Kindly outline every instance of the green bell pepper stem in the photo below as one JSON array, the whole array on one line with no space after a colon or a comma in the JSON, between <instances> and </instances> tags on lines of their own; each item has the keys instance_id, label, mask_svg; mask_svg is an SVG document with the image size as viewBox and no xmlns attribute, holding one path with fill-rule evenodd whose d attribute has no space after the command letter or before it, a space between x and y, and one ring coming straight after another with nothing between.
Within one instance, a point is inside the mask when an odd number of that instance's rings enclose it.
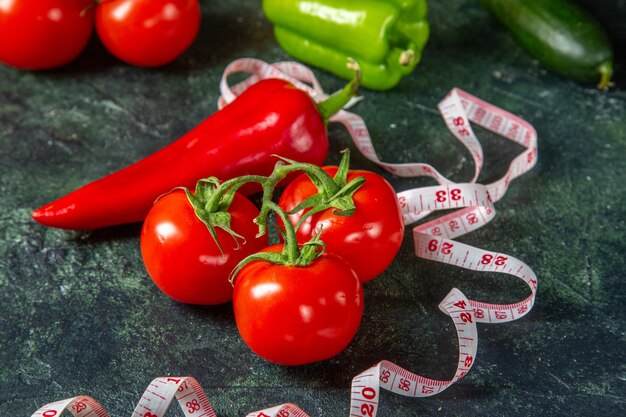
<instances>
[{"instance_id":1,"label":"green bell pepper stem","mask_svg":"<svg viewBox=\"0 0 626 417\"><path fill-rule=\"evenodd\" d=\"M611 78L613 74L613 65L611 61L609 61L604 63L599 67L599 71L601 78L597 86L598 89L602 90L606 90L612 86Z\"/></svg>"}]
</instances>

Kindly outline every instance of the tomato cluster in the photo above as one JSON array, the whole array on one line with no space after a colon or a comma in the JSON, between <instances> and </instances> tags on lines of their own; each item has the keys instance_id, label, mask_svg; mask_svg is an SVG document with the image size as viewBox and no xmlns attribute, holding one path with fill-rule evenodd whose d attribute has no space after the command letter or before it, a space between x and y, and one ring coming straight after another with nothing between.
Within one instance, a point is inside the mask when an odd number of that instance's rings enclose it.
<instances>
[{"instance_id":1,"label":"tomato cluster","mask_svg":"<svg viewBox=\"0 0 626 417\"><path fill-rule=\"evenodd\" d=\"M235 190L252 180L242 176L222 183L212 180L200 182L194 193L177 190L159 199L148 214L141 233L141 251L147 271L158 287L170 297L180 302L206 305L223 303L232 299L237 326L244 341L258 355L272 362L285 365L298 365L330 358L344 349L355 335L363 313L363 284L382 273L398 252L404 233L403 220L394 190L384 178L372 172L347 170L347 154L340 167L320 167L290 161L291 165L277 164L271 177L254 177L265 188L260 210ZM270 246L265 235L266 219L270 211L276 212L284 243ZM273 188L295 169L306 171L284 189L277 204L272 201Z\"/></svg>"},{"instance_id":2,"label":"tomato cluster","mask_svg":"<svg viewBox=\"0 0 626 417\"><path fill-rule=\"evenodd\" d=\"M0 61L16 68L30 70L42 70L62 66L75 59L83 50L93 32L94 26L101 41L110 52L121 60L134 65L148 67L160 66L173 61L189 47L198 33L201 16L198 0L6 0L0 8Z\"/></svg>"}]
</instances>

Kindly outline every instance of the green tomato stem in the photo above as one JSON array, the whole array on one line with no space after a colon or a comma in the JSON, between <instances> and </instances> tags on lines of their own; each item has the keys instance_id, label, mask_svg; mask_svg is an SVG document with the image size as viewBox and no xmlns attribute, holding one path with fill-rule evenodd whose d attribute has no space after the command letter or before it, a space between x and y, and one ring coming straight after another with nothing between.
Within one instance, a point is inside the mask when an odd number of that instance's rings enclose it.
<instances>
[{"instance_id":1,"label":"green tomato stem","mask_svg":"<svg viewBox=\"0 0 626 417\"><path fill-rule=\"evenodd\" d=\"M276 213L282 220L284 227L284 239L285 241L283 249L283 253L286 258L285 260L288 265L296 265L301 255L296 235L295 229L287 213L275 203L271 201L263 202L268 208Z\"/></svg>"},{"instance_id":2,"label":"green tomato stem","mask_svg":"<svg viewBox=\"0 0 626 417\"><path fill-rule=\"evenodd\" d=\"M248 264L252 262L259 261L267 262L272 264L299 267L305 267L309 265L324 253L325 246L324 242L320 240L320 233L316 234L311 240L303 244L301 248L297 241L296 230L290 220L286 212L275 203L271 201L264 201L264 206L273 211L280 217L284 225L284 241L282 253L266 252L260 252L249 256L245 258L234 268L229 277L229 282L233 285L238 273Z\"/></svg>"},{"instance_id":3,"label":"green tomato stem","mask_svg":"<svg viewBox=\"0 0 626 417\"><path fill-rule=\"evenodd\" d=\"M322 168L313 164L298 162L283 158L277 162L271 175L267 177L256 175L247 175L230 179L221 183L214 176L198 181L194 194L186 190L188 198L193 207L198 218L203 221L218 244L215 228L219 227L225 230L235 238L243 238L230 229L230 215L228 211L237 191L245 184L256 182L262 186L263 196L259 215L253 220L259 227L258 237L264 235L267 229L267 219L270 211L274 211L281 220L284 226L283 234L284 246L281 254L272 254L260 253L243 260L233 272L233 277L246 264L255 260L265 260L269 262L293 266L307 266L323 253L325 245L320 239L321 230L313 239L299 247L296 232L302 221L315 213L334 207L336 215L350 216L354 211L355 207L352 196L365 180L362 176L347 182L349 166L349 151L345 150L337 173L332 177ZM298 206L296 212L306 208L310 208L294 227L287 213L273 201L274 188L288 175L300 171L305 172L318 189L318 193L303 202L302 207Z\"/></svg>"},{"instance_id":4,"label":"green tomato stem","mask_svg":"<svg viewBox=\"0 0 626 417\"><path fill-rule=\"evenodd\" d=\"M339 166L335 175L331 178L327 172L318 167L313 167L312 172L306 172L310 179L318 187L318 193L307 198L289 212L289 214L297 213L305 210L295 226L296 230L310 217L315 214L333 208L334 210L333 214L340 216L351 216L356 209L354 201L354 193L365 183L365 178L361 176L351 179L348 183L350 153L348 149L345 149ZM295 163L290 166L300 166L304 164ZM320 179L324 179L324 183L322 185Z\"/></svg>"},{"instance_id":5,"label":"green tomato stem","mask_svg":"<svg viewBox=\"0 0 626 417\"><path fill-rule=\"evenodd\" d=\"M307 174L318 188L319 192L326 196L333 195L338 192L340 188L329 174L320 167L314 164L298 162L282 158L280 158L289 163L286 165L277 165L272 175L278 182L285 178L290 173L296 171L301 171Z\"/></svg>"},{"instance_id":6,"label":"green tomato stem","mask_svg":"<svg viewBox=\"0 0 626 417\"><path fill-rule=\"evenodd\" d=\"M267 184L270 178L257 175L245 175L247 176L236 177L223 182L224 183L219 184L212 194L208 199L206 203L206 210L209 212L214 212L227 209L235 192L244 185L250 183L255 182L260 183L264 188ZM227 195L230 198L226 198Z\"/></svg>"}]
</instances>

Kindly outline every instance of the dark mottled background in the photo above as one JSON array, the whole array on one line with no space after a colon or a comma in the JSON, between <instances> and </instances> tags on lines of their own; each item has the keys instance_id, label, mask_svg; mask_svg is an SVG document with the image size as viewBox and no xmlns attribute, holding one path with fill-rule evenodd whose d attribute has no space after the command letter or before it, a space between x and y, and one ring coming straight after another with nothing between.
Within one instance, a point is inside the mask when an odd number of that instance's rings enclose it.
<instances>
[{"instance_id":1,"label":"dark mottled background","mask_svg":"<svg viewBox=\"0 0 626 417\"><path fill-rule=\"evenodd\" d=\"M80 234L44 228L30 220L30 210L161 148L214 112L221 71L233 59L250 55L271 62L288 58L276 44L258 1L215 0L203 2L202 31L191 49L174 64L155 70L132 68L112 58L95 39L79 59L62 70L30 74L0 67L0 416L28 416L46 402L82 394L95 396L114 416L129 415L151 378L167 374L195 376L205 388L219 416L238 416L289 400L315 416L348 415L350 379L383 357L429 377L447 379L453 374L457 351L453 327L436 305L453 286L478 299L509 302L525 297L527 289L514 278L469 272L413 258L409 233L397 259L383 275L365 287L366 307L362 326L350 347L331 361L295 368L275 367L252 354L238 337L230 304L215 308L200 308L177 304L161 294L146 275L139 254L138 224ZM382 159L390 161L427 161L460 182L471 178L472 160L447 132L435 110L437 102L455 85L524 117L535 126L540 136L539 166L516 181L497 207L498 215L491 225L461 239L467 243L511 254L532 266L540 278L537 305L527 318L502 326L479 325L480 341L477 362L467 378L437 397L417 400L383 393L380 416L555 416L588 415L622 416L626 414L626 361L624 354L626 313L625 246L626 67L624 63L626 32L626 0L583 1L608 26L618 54L616 87L606 94L546 72L471 0L431 1L432 37L417 71L389 93L362 91L366 99L354 109L366 119ZM482 131L487 162L482 182L498 178L519 149ZM336 162L338 150L352 145L344 128L331 125L331 162ZM430 183L422 179L408 180L386 176L398 190ZM321 71L315 71L329 92L340 87L344 82ZM379 170L354 153L355 167Z\"/></svg>"}]
</instances>

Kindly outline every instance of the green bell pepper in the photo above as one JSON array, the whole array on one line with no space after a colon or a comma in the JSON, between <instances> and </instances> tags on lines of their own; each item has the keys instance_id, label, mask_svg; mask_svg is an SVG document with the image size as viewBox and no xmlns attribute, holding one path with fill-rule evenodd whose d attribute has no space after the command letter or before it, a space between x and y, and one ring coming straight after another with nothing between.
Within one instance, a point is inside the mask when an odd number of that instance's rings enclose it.
<instances>
[{"instance_id":1,"label":"green bell pepper","mask_svg":"<svg viewBox=\"0 0 626 417\"><path fill-rule=\"evenodd\" d=\"M263 9L267 17L274 25L275 37L283 49L292 56L306 63L320 67L346 79L351 79L353 72L346 67L347 57L358 60L362 70L362 86L372 89L381 90L389 89L397 85L402 77L411 73L421 58L421 54L429 35L429 26L426 20L427 5L426 0L263 0Z\"/></svg>"}]
</instances>

